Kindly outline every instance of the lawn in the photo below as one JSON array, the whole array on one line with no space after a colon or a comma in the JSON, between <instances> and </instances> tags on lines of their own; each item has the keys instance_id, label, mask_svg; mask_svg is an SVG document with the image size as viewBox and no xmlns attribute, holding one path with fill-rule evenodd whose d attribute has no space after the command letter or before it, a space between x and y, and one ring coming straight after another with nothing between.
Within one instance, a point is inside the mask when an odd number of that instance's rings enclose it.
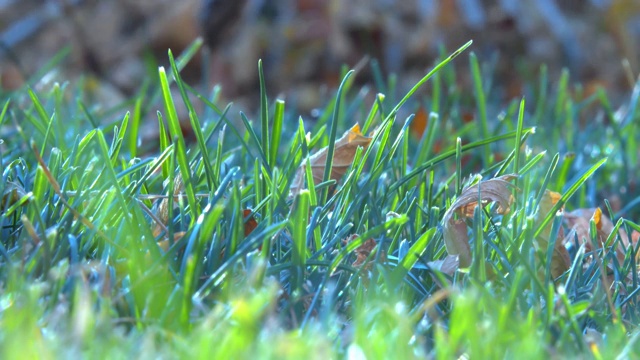
<instances>
[{"instance_id":1,"label":"lawn","mask_svg":"<svg viewBox=\"0 0 640 360\"><path fill-rule=\"evenodd\" d=\"M634 187L638 160L637 132L640 85L620 104L609 100L604 90L587 91L566 72L558 79L550 79L543 66L519 97L505 102L492 79L492 69L474 56L471 41L449 55L447 51L406 95L396 88L393 78L377 71L376 83L361 89L354 85L359 72L345 70L339 87L326 99L317 119L309 121L287 107L286 99L270 99L260 62L260 107L244 110L220 102L219 88L203 92L181 80L180 71L199 49L198 41L176 58L169 52L170 67L154 69L153 79L122 106L106 110L91 101L82 82L42 85L37 75L17 92L0 92L0 157L2 165L0 226L0 358L35 358L401 358L633 358L640 350L637 255L638 225L634 223L640 191ZM144 122L151 118L158 123L159 132L153 142L140 142ZM451 63L468 64L473 86L464 86ZM185 106L189 118L179 117L177 106Z\"/></svg>"}]
</instances>

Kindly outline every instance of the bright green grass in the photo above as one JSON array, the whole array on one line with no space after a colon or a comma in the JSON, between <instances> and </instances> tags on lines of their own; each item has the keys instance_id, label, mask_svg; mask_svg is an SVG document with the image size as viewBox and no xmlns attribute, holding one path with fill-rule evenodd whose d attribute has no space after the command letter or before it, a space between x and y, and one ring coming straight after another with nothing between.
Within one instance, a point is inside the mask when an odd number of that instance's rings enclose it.
<instances>
[{"instance_id":1,"label":"bright green grass","mask_svg":"<svg viewBox=\"0 0 640 360\"><path fill-rule=\"evenodd\" d=\"M83 91L64 84L39 92L0 93L0 123L4 128L0 193L19 182L27 194L0 209L0 358L36 358L320 358L459 358L547 358L555 356L606 358L638 352L638 276L623 280L635 267L635 248L629 248L624 263L599 249L599 259L614 269L614 285L605 290L598 265L582 268L581 259L593 256L577 250L573 267L558 279L549 279L548 254L536 253L532 244L541 227L533 227L540 198L546 188L563 193L560 205L575 208L599 205L599 193L614 194L636 174L637 91L624 106L630 110L618 118L604 91L582 100L579 85L572 89L567 72L559 79L548 79L545 68L527 90L529 98L501 104L499 88L491 89L492 71L470 55L473 88L459 88L451 61L471 44L443 58L407 95L397 94L393 81L376 72L377 87L386 91L373 104L365 101L367 90L353 89L354 74L347 71L334 99L328 99L317 123L304 122L281 100L269 101L261 63L260 108L244 113L217 103L217 93L202 95L180 79L180 70L198 49L198 42L164 69L160 68L139 95L117 110L99 113L86 104ZM441 218L464 186L478 180L477 173L486 178L507 173L520 173L513 211L503 217L492 215L491 207L477 211L470 223L473 264L450 279L425 264L445 256ZM366 132L376 129L371 147L357 153L354 165L336 185L325 170L323 182L314 184L307 171L308 189L291 199L288 191L296 171L310 154L325 146L332 155L336 138L358 121ZM164 252L153 235L148 194L172 194L177 176L184 180L184 196L170 197L168 235L186 232ZM157 147L147 156L137 142L142 120L156 114L161 129ZM367 268L352 268L355 248L372 237L378 244ZM418 103L432 111L424 135L414 133L410 125ZM190 144L182 134L175 103L185 103L196 142ZM243 209L251 208L259 226L245 238ZM632 205L612 218L628 230L639 226L619 216L637 214ZM602 108L602 115L583 121L589 105ZM462 109L475 109L476 122L464 123ZM540 215L549 224L559 225L553 213ZM633 204L637 193L627 188L626 203ZM198 113L192 95L207 108ZM169 87L179 88L180 99L173 98ZM355 240L346 246L342 241L355 233Z\"/></svg>"}]
</instances>

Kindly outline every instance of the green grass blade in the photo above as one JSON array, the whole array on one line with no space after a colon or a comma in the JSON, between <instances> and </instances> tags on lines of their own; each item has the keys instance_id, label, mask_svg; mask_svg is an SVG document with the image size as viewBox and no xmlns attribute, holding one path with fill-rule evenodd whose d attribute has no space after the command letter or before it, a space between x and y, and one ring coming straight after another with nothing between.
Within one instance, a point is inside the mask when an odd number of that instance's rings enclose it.
<instances>
[{"instance_id":1,"label":"green grass blade","mask_svg":"<svg viewBox=\"0 0 640 360\"><path fill-rule=\"evenodd\" d=\"M167 120L170 132L176 144L175 152L177 162L179 167L192 216L191 221L194 222L197 218L198 210L198 204L195 197L195 191L193 186L191 170L189 166L187 155L186 144L183 136L174 102L169 88L169 84L164 67L158 69L165 108L167 112Z\"/></svg>"},{"instance_id":2,"label":"green grass blade","mask_svg":"<svg viewBox=\"0 0 640 360\"><path fill-rule=\"evenodd\" d=\"M269 159L270 153L269 123L268 102L266 88L266 83L263 70L262 60L259 60L258 63L259 76L260 90L260 109L261 131L261 144L264 155L265 153L265 158ZM265 166L269 167L271 163L267 162Z\"/></svg>"},{"instance_id":3,"label":"green grass blade","mask_svg":"<svg viewBox=\"0 0 640 360\"><path fill-rule=\"evenodd\" d=\"M285 101L278 99L275 104L275 111L273 121L273 127L271 135L270 144L271 148L270 153L270 163L271 168L275 167L277 163L278 151L280 148L280 144L282 133L282 129L284 120L285 106Z\"/></svg>"},{"instance_id":4,"label":"green grass blade","mask_svg":"<svg viewBox=\"0 0 640 360\"><path fill-rule=\"evenodd\" d=\"M160 152L163 154L170 145L169 137L167 132L162 114L158 110L157 115L159 126L159 140ZM162 165L162 171L163 179L168 179L172 171L169 162L164 162Z\"/></svg>"},{"instance_id":5,"label":"green grass blade","mask_svg":"<svg viewBox=\"0 0 640 360\"><path fill-rule=\"evenodd\" d=\"M132 159L137 156L138 146L138 138L140 131L140 127L142 120L142 105L144 101L145 97L144 95L147 87L145 83L142 87L140 94L136 99L131 119L131 126L127 138L126 142L126 146Z\"/></svg>"},{"instance_id":6,"label":"green grass blade","mask_svg":"<svg viewBox=\"0 0 640 360\"><path fill-rule=\"evenodd\" d=\"M337 130L340 113L340 107L342 98L343 90L346 86L348 79L354 74L353 70L350 70L344 77L338 89L336 96L335 105L331 121L329 125L329 143L327 147L327 153L324 172L323 173L323 182L329 181L332 170ZM329 188L328 187L323 190L320 204L325 204L327 200Z\"/></svg>"},{"instance_id":7,"label":"green grass blade","mask_svg":"<svg viewBox=\"0 0 640 360\"><path fill-rule=\"evenodd\" d=\"M417 92L420 87L442 68L444 67L456 57L459 55L470 46L472 45L473 41L469 41L451 54L445 59L437 65L426 75L411 88L407 93L397 104L387 116L387 118L393 118L397 113L402 106Z\"/></svg>"},{"instance_id":8,"label":"green grass blade","mask_svg":"<svg viewBox=\"0 0 640 360\"><path fill-rule=\"evenodd\" d=\"M476 55L472 52L469 57L471 70L473 77L475 91L473 92L476 99L476 105L478 110L480 121L480 133L482 138L486 138L490 136L487 115L485 90L483 86L482 77L479 64ZM484 161L488 161L491 157L491 153L489 148L485 148L483 157ZM519 137L515 138L519 140Z\"/></svg>"},{"instance_id":9,"label":"green grass blade","mask_svg":"<svg viewBox=\"0 0 640 360\"><path fill-rule=\"evenodd\" d=\"M129 124L130 114L131 113L127 112L122 120L121 125L117 132L118 133L113 135L115 136L110 150L110 157L113 168L117 166L119 154L126 135L129 128Z\"/></svg>"},{"instance_id":10,"label":"green grass blade","mask_svg":"<svg viewBox=\"0 0 640 360\"><path fill-rule=\"evenodd\" d=\"M416 264L420 259L422 255L426 249L429 243L433 238L436 232L437 228L431 228L422 234L409 249L405 256L401 259L399 259L399 264L394 271L394 278L399 279L403 278Z\"/></svg>"},{"instance_id":11,"label":"green grass blade","mask_svg":"<svg viewBox=\"0 0 640 360\"><path fill-rule=\"evenodd\" d=\"M308 190L301 190L298 196L296 197L294 206L295 208L291 222L293 246L292 253L292 264L294 267L292 270L292 274L294 278L292 289L300 291L302 286L303 280L304 268L306 263L307 253L307 232L306 230L309 217L309 201L310 195Z\"/></svg>"},{"instance_id":12,"label":"green grass blade","mask_svg":"<svg viewBox=\"0 0 640 360\"><path fill-rule=\"evenodd\" d=\"M202 156L208 186L211 191L217 187L218 180L215 176L210 160L209 153L205 138L202 131L202 127L200 123L196 112L189 98L187 93L177 65L170 49L168 53L174 79L179 89L182 99L188 110L191 127L196 137L198 147Z\"/></svg>"}]
</instances>

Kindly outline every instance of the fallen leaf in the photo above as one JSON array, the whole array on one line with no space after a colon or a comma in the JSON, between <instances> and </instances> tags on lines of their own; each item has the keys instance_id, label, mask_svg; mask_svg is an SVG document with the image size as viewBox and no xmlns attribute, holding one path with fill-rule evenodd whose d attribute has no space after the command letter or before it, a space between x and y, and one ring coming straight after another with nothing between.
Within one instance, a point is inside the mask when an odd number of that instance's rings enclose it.
<instances>
[{"instance_id":1,"label":"fallen leaf","mask_svg":"<svg viewBox=\"0 0 640 360\"><path fill-rule=\"evenodd\" d=\"M613 230L615 226L607 216L603 214L600 208L585 208L575 210L564 215L564 221L567 227L569 227L580 243L584 243L586 252L594 251L597 248L602 248ZM626 250L630 244L629 237L624 229L619 229L618 234L620 238L619 246L615 249L618 260L622 262L624 259ZM590 232L590 222L593 218L597 230L596 237L597 243L593 244ZM573 240L573 236L567 239L567 241Z\"/></svg>"},{"instance_id":2,"label":"fallen leaf","mask_svg":"<svg viewBox=\"0 0 640 360\"><path fill-rule=\"evenodd\" d=\"M433 270L441 272L450 276L453 276L459 267L459 257L456 255L447 255L444 259L432 261L426 264Z\"/></svg>"},{"instance_id":3,"label":"fallen leaf","mask_svg":"<svg viewBox=\"0 0 640 360\"><path fill-rule=\"evenodd\" d=\"M370 267L371 262L365 262L375 248L378 243L373 239L369 239L364 241L361 245L354 250L354 252L356 255L356 260L350 265L353 267L362 267L364 264L365 268ZM354 234L342 241L345 245L355 240L359 236ZM383 254L380 255L384 256Z\"/></svg>"},{"instance_id":4,"label":"fallen leaf","mask_svg":"<svg viewBox=\"0 0 640 360\"><path fill-rule=\"evenodd\" d=\"M0 203L0 211L5 211L3 210L13 205L26 195L27 193L23 187L19 183L12 181L7 181L4 189Z\"/></svg>"},{"instance_id":5,"label":"fallen leaf","mask_svg":"<svg viewBox=\"0 0 640 360\"><path fill-rule=\"evenodd\" d=\"M253 215L252 214L252 210L250 209L244 209L243 211L243 215L244 219L246 219L244 223L244 236L246 237L253 232L258 225L258 224Z\"/></svg>"},{"instance_id":6,"label":"fallen leaf","mask_svg":"<svg viewBox=\"0 0 640 360\"><path fill-rule=\"evenodd\" d=\"M571 265L570 255L564 245L564 233L560 228L554 247L550 267L550 271L553 278L556 278L563 274ZM549 190L545 190L540 202L535 222L537 228L561 198L561 194ZM541 253L546 255L548 250L552 226L550 221L536 239L537 248ZM563 212L563 207L558 211Z\"/></svg>"},{"instance_id":7,"label":"fallen leaf","mask_svg":"<svg viewBox=\"0 0 640 360\"><path fill-rule=\"evenodd\" d=\"M467 124L473 122L475 118L475 116L473 112L465 112L461 115L461 119L462 119L464 124Z\"/></svg>"},{"instance_id":8,"label":"fallen leaf","mask_svg":"<svg viewBox=\"0 0 640 360\"><path fill-rule=\"evenodd\" d=\"M420 106L418 110L415 114L414 118L410 125L410 131L413 135L419 139L422 137L427 128L428 124L428 115L426 110L425 110L424 106Z\"/></svg>"},{"instance_id":9,"label":"fallen leaf","mask_svg":"<svg viewBox=\"0 0 640 360\"><path fill-rule=\"evenodd\" d=\"M559 233L559 238L554 247L550 269L551 276L555 279L561 275L571 267L571 258L567 250L564 246L560 238L563 233Z\"/></svg>"},{"instance_id":10,"label":"fallen leaf","mask_svg":"<svg viewBox=\"0 0 640 360\"><path fill-rule=\"evenodd\" d=\"M464 264L463 267L469 266L471 262L471 253L468 236L467 225L463 219L458 219L456 220L450 220L445 223L444 228L444 238L446 250L449 255L459 257L459 263Z\"/></svg>"},{"instance_id":11,"label":"fallen leaf","mask_svg":"<svg viewBox=\"0 0 640 360\"><path fill-rule=\"evenodd\" d=\"M536 223L537 227L541 223L551 210L558 202L561 198L561 194L559 193L548 190L546 190L542 197L540 201L538 212L537 211ZM552 222L549 222L545 227L539 236L548 243L552 226ZM563 207L558 210L561 212L563 211L564 207Z\"/></svg>"},{"instance_id":12,"label":"fallen leaf","mask_svg":"<svg viewBox=\"0 0 640 360\"><path fill-rule=\"evenodd\" d=\"M335 142L334 156L330 176L331 180L339 181L353 162L358 147L367 148L373 138L362 135L359 125L357 123L339 139ZM327 160L328 146L321 149L313 155L309 157L309 162L311 167L313 178L315 184L322 182ZM304 161L298 169L290 189L293 195L294 195L304 188L306 167L306 161Z\"/></svg>"},{"instance_id":13,"label":"fallen leaf","mask_svg":"<svg viewBox=\"0 0 640 360\"><path fill-rule=\"evenodd\" d=\"M508 212L513 199L510 191L515 187L509 181L518 176L512 174L484 181L464 189L444 215L443 220L445 246L448 254L458 256L460 266L467 267L471 264L471 253L465 220L463 219L473 217L474 208L479 205L483 206L490 202L495 202L499 204L497 213L504 214ZM454 214L458 214L459 219L454 219ZM481 204L477 204L480 198Z\"/></svg>"},{"instance_id":14,"label":"fallen leaf","mask_svg":"<svg viewBox=\"0 0 640 360\"><path fill-rule=\"evenodd\" d=\"M161 241L160 239L157 243L160 248L164 251L168 251L171 244L170 243L167 236L165 235ZM186 233L187 232L178 232L174 233L174 239L173 243L175 243L181 239Z\"/></svg>"},{"instance_id":15,"label":"fallen leaf","mask_svg":"<svg viewBox=\"0 0 640 360\"><path fill-rule=\"evenodd\" d=\"M451 277L453 277L455 273L460 267L459 256L455 255L447 255L444 259L427 262L428 267L432 270L438 271ZM438 276L432 272L430 274L434 282L441 288L445 288L452 285L450 280L446 279L446 284L443 284Z\"/></svg>"}]
</instances>

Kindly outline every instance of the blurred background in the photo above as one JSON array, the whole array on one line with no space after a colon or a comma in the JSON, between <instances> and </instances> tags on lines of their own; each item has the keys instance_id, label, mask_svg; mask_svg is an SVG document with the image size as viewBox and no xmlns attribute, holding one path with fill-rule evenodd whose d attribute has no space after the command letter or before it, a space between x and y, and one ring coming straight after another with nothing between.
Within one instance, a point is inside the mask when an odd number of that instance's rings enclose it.
<instances>
[{"instance_id":1,"label":"blurred background","mask_svg":"<svg viewBox=\"0 0 640 360\"><path fill-rule=\"evenodd\" d=\"M315 108L339 83L341 66L361 67L356 81L366 83L372 81L371 60L376 59L384 74L397 73L398 88L402 90L412 85L433 65L441 51L452 51L470 39L475 40L472 49L491 71L498 96L506 101L522 95L524 83L535 80L541 63L548 64L549 80L557 79L562 68L569 68L572 81L583 82L586 91L601 85L610 92L612 100L629 93L640 69L640 0L270 0L0 0L0 85L6 90L19 88L56 55L68 51L53 74L62 80L76 79L81 75L94 79L93 86L99 100L114 103L131 97L148 78L157 76L157 66L167 64L167 48L178 54L200 35L206 40L208 56L199 55L184 72L185 79L208 90L215 84L221 84L224 98L254 106L258 89L257 59L263 59L270 93L286 97L303 114ZM470 82L467 75L468 61L462 58L455 62L461 69L459 83Z\"/></svg>"}]
</instances>

